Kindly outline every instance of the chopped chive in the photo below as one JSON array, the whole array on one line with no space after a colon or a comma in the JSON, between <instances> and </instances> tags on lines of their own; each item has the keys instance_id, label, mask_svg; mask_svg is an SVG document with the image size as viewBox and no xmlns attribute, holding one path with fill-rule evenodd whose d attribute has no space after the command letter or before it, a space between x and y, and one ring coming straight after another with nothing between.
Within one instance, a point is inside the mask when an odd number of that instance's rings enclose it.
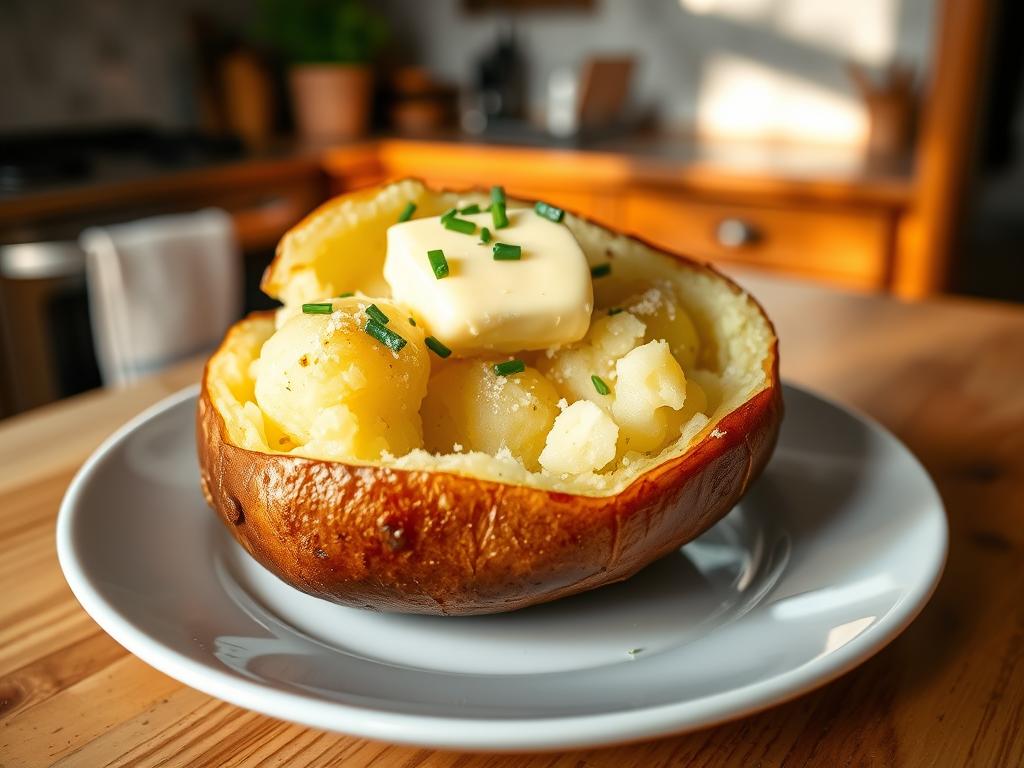
<instances>
[{"instance_id":1,"label":"chopped chive","mask_svg":"<svg viewBox=\"0 0 1024 768\"><path fill-rule=\"evenodd\" d=\"M505 205L506 201L505 192L503 187L499 185L491 186L490 196L493 203L498 203Z\"/></svg>"},{"instance_id":2,"label":"chopped chive","mask_svg":"<svg viewBox=\"0 0 1024 768\"><path fill-rule=\"evenodd\" d=\"M459 210L459 214L474 214L482 212L479 204L473 203Z\"/></svg>"},{"instance_id":3,"label":"chopped chive","mask_svg":"<svg viewBox=\"0 0 1024 768\"><path fill-rule=\"evenodd\" d=\"M389 329L384 325L373 319L369 319L364 327L364 331L369 335L394 352L398 352L406 345L407 341L400 335Z\"/></svg>"},{"instance_id":4,"label":"chopped chive","mask_svg":"<svg viewBox=\"0 0 1024 768\"><path fill-rule=\"evenodd\" d=\"M516 359L511 360L496 364L492 367L496 375L503 376L507 376L519 373L525 372L525 364L522 360Z\"/></svg>"},{"instance_id":5,"label":"chopped chive","mask_svg":"<svg viewBox=\"0 0 1024 768\"><path fill-rule=\"evenodd\" d=\"M494 260L520 260L521 256L521 246L517 245L502 243L499 242L494 244L492 251Z\"/></svg>"},{"instance_id":6,"label":"chopped chive","mask_svg":"<svg viewBox=\"0 0 1024 768\"><path fill-rule=\"evenodd\" d=\"M451 208L444 213L441 217L442 223L448 219L456 215L458 212L456 208Z\"/></svg>"},{"instance_id":7,"label":"chopped chive","mask_svg":"<svg viewBox=\"0 0 1024 768\"><path fill-rule=\"evenodd\" d=\"M417 207L416 204L410 201L406 205L398 218L398 222L406 222L411 218Z\"/></svg>"},{"instance_id":8,"label":"chopped chive","mask_svg":"<svg viewBox=\"0 0 1024 768\"><path fill-rule=\"evenodd\" d=\"M442 249L428 251L427 256L434 274L437 279L441 279L449 275L449 266Z\"/></svg>"},{"instance_id":9,"label":"chopped chive","mask_svg":"<svg viewBox=\"0 0 1024 768\"><path fill-rule=\"evenodd\" d=\"M323 303L304 303L302 306L302 312L305 314L331 314L333 311L333 304L329 302L325 302Z\"/></svg>"},{"instance_id":10,"label":"chopped chive","mask_svg":"<svg viewBox=\"0 0 1024 768\"><path fill-rule=\"evenodd\" d=\"M610 389L600 376L592 375L591 380L596 391L601 395L607 395L610 393Z\"/></svg>"},{"instance_id":11,"label":"chopped chive","mask_svg":"<svg viewBox=\"0 0 1024 768\"><path fill-rule=\"evenodd\" d=\"M598 278L606 276L611 273L611 263L604 263L591 267L590 271L592 278Z\"/></svg>"},{"instance_id":12,"label":"chopped chive","mask_svg":"<svg viewBox=\"0 0 1024 768\"><path fill-rule=\"evenodd\" d=\"M481 227L481 244L485 244L489 243L491 239L491 235L490 230L486 227Z\"/></svg>"},{"instance_id":13,"label":"chopped chive","mask_svg":"<svg viewBox=\"0 0 1024 768\"><path fill-rule=\"evenodd\" d=\"M607 310L607 316L613 316L618 314L624 311L622 307L613 307Z\"/></svg>"},{"instance_id":14,"label":"chopped chive","mask_svg":"<svg viewBox=\"0 0 1024 768\"><path fill-rule=\"evenodd\" d=\"M443 359L449 357L451 354L451 350L433 336L428 336L425 340L426 346L437 355Z\"/></svg>"},{"instance_id":15,"label":"chopped chive","mask_svg":"<svg viewBox=\"0 0 1024 768\"><path fill-rule=\"evenodd\" d=\"M506 227L509 225L509 220L507 214L505 202L494 202L491 206L492 219L494 228L498 229Z\"/></svg>"},{"instance_id":16,"label":"chopped chive","mask_svg":"<svg viewBox=\"0 0 1024 768\"><path fill-rule=\"evenodd\" d=\"M356 294L355 293L350 291L349 291L339 294L336 298L342 299L345 298L352 297Z\"/></svg>"},{"instance_id":17,"label":"chopped chive","mask_svg":"<svg viewBox=\"0 0 1024 768\"><path fill-rule=\"evenodd\" d=\"M476 230L476 225L471 221L457 218L453 216L443 221L443 226L447 229L459 232L465 234L473 234Z\"/></svg>"},{"instance_id":18,"label":"chopped chive","mask_svg":"<svg viewBox=\"0 0 1024 768\"><path fill-rule=\"evenodd\" d=\"M408 320L409 324L415 327L417 325L415 320L411 317L409 317Z\"/></svg>"},{"instance_id":19,"label":"chopped chive","mask_svg":"<svg viewBox=\"0 0 1024 768\"><path fill-rule=\"evenodd\" d=\"M544 218L556 223L561 222L564 216L564 210L551 205L542 201L536 201L534 208L536 213Z\"/></svg>"},{"instance_id":20,"label":"chopped chive","mask_svg":"<svg viewBox=\"0 0 1024 768\"><path fill-rule=\"evenodd\" d=\"M388 325L389 319L386 314L382 311L374 304L370 304L365 310L367 315L371 318L384 325Z\"/></svg>"}]
</instances>

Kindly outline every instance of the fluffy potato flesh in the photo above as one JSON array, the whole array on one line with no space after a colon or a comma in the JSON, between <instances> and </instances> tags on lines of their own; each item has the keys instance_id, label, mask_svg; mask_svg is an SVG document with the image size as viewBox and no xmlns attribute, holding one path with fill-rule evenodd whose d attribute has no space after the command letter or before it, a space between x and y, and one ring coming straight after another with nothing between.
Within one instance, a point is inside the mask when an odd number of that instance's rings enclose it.
<instances>
[{"instance_id":1,"label":"fluffy potato flesh","mask_svg":"<svg viewBox=\"0 0 1024 768\"><path fill-rule=\"evenodd\" d=\"M668 343L670 352L684 368L690 369L696 364L701 348L700 335L694 323L671 284L666 281L659 281L647 289L626 299L622 303L623 308L643 322L645 327L644 341L664 340Z\"/></svg>"},{"instance_id":2,"label":"fluffy potato flesh","mask_svg":"<svg viewBox=\"0 0 1024 768\"><path fill-rule=\"evenodd\" d=\"M613 417L620 428L628 450L644 452L660 449L668 438L669 412L683 409L687 393L687 382L679 362L673 357L666 341L658 339L632 350L616 362L616 388L611 410Z\"/></svg>"},{"instance_id":3,"label":"fluffy potato flesh","mask_svg":"<svg viewBox=\"0 0 1024 768\"><path fill-rule=\"evenodd\" d=\"M538 367L553 383L561 396L569 402L580 400L589 400L606 411L610 410L612 399L596 390L592 376L598 376L613 390L616 375L615 362L643 341L646 327L643 322L628 312L621 312L613 315L603 314L595 317L585 338L579 343L537 358Z\"/></svg>"},{"instance_id":4,"label":"fluffy potato flesh","mask_svg":"<svg viewBox=\"0 0 1024 768\"><path fill-rule=\"evenodd\" d=\"M562 223L578 241L590 265L611 264L612 272L593 282L596 305L586 337L566 347L518 353L530 366L523 373L503 378L495 375L489 355L444 359L426 348L422 322L412 326L409 311L393 299L380 271L386 233L409 203L415 204L414 219L471 204L489 205L487 193L435 193L417 182L406 181L329 202L287 235L264 281L264 289L285 302L274 323L266 316L244 324L252 333L235 332L209 365L208 386L235 442L243 447L351 463L381 464L401 469L434 470L600 496L624 487L654 464L678 455L768 382L764 361L771 352L774 337L757 305L725 280L693 264L684 265L633 240L612 234L567 213ZM372 301L392 318L389 326L408 342L398 354L365 333L365 309ZM333 300L330 315L305 315L301 303L351 290L353 297ZM254 351L231 350L253 342Z\"/></svg>"},{"instance_id":5,"label":"fluffy potato flesh","mask_svg":"<svg viewBox=\"0 0 1024 768\"><path fill-rule=\"evenodd\" d=\"M555 420L553 427L548 434L545 446L539 457L540 464L548 471L557 474L579 474L601 470L615 458L619 428L603 410L589 400L579 400L566 408Z\"/></svg>"},{"instance_id":6,"label":"fluffy potato flesh","mask_svg":"<svg viewBox=\"0 0 1024 768\"><path fill-rule=\"evenodd\" d=\"M495 359L454 361L444 364L432 378L422 409L425 448L436 453L452 453L460 450L477 451L497 455L506 450L531 471L540 469L538 460L558 411L558 394L550 382L532 367L512 376L499 376L494 370Z\"/></svg>"},{"instance_id":7,"label":"fluffy potato flesh","mask_svg":"<svg viewBox=\"0 0 1024 768\"><path fill-rule=\"evenodd\" d=\"M408 312L388 301L377 300L374 304L390 318L388 326L407 341L397 353L366 332L368 300L356 298L334 300L331 314L292 314L265 343L253 367L255 401L264 415L268 441L277 450L288 450L300 445L305 456L345 456L375 461L385 452L400 456L423 445L419 408L425 394L430 370L422 331L408 322Z\"/></svg>"}]
</instances>

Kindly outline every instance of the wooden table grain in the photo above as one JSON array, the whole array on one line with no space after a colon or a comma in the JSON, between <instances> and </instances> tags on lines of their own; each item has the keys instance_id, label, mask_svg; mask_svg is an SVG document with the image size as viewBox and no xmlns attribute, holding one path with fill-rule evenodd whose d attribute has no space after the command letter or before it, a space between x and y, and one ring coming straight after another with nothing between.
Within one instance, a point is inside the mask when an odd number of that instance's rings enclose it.
<instances>
[{"instance_id":1,"label":"wooden table grain","mask_svg":"<svg viewBox=\"0 0 1024 768\"><path fill-rule=\"evenodd\" d=\"M66 485L91 450L114 428L148 404L197 379L200 361L192 361L126 390L89 394L0 424L0 766L373 766L385 768L514 766L593 767L684 765L705 768L763 766L1024 766L1024 309L955 299L915 304L748 276L742 277L775 318L780 332L784 376L870 413L902 438L932 472L948 507L952 536L948 568L930 605L902 636L864 665L822 689L765 712L723 726L653 742L597 750L528 756L462 755L376 743L292 725L222 703L162 675L123 650L84 613L63 581L54 552L54 518Z\"/></svg>"}]
</instances>

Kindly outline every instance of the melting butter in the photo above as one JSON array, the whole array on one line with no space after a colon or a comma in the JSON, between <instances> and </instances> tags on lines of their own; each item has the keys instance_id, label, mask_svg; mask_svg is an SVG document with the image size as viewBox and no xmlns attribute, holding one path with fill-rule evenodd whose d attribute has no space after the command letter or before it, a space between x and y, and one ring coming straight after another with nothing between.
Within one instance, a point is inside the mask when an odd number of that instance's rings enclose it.
<instances>
[{"instance_id":1,"label":"melting butter","mask_svg":"<svg viewBox=\"0 0 1024 768\"><path fill-rule=\"evenodd\" d=\"M429 332L459 355L544 349L580 340L588 330L593 304L591 275L584 253L568 228L536 215L532 209L508 210L509 226L495 231L490 212L458 216L477 225L474 235L445 229L439 217L416 219L389 227L384 275L391 288L394 299L409 307ZM449 276L437 280L428 259L428 250L442 249L449 266ZM521 259L503 261L493 259L493 245L498 242L521 246ZM491 242L481 245L480 231L483 226L491 231Z\"/></svg>"}]
</instances>

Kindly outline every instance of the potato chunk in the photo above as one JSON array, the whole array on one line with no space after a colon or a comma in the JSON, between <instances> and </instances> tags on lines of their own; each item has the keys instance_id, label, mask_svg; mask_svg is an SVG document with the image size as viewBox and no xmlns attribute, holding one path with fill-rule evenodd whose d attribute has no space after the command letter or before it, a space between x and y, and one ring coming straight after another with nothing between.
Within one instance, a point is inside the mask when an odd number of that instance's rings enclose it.
<instances>
[{"instance_id":1,"label":"potato chunk","mask_svg":"<svg viewBox=\"0 0 1024 768\"><path fill-rule=\"evenodd\" d=\"M616 363L616 389L611 411L627 442L625 446L630 451L651 451L662 448L668 434L668 417L670 412L682 409L686 400L687 382L679 362L674 358L666 341L659 340L649 342L631 351Z\"/></svg>"},{"instance_id":2,"label":"potato chunk","mask_svg":"<svg viewBox=\"0 0 1024 768\"><path fill-rule=\"evenodd\" d=\"M597 374L611 389L616 376L615 362L643 341L645 330L645 324L629 313L623 312L611 316L605 315L595 318L586 337L578 344L556 351L550 356L538 357L537 366L554 384L560 395L572 402L579 400L590 400L606 411L610 410L612 399L609 395L602 395L596 390L591 377Z\"/></svg>"},{"instance_id":3,"label":"potato chunk","mask_svg":"<svg viewBox=\"0 0 1024 768\"><path fill-rule=\"evenodd\" d=\"M400 456L422 445L422 432L418 409L426 391L430 367L422 331L408 322L408 312L390 301L378 299L374 303L390 319L387 327L407 341L401 351L394 351L366 333L368 298L334 299L332 314L297 314L289 318L263 345L259 358L253 365L256 401L266 417L271 448L283 450L299 447L302 455L378 459L384 451Z\"/></svg>"},{"instance_id":4,"label":"potato chunk","mask_svg":"<svg viewBox=\"0 0 1024 768\"><path fill-rule=\"evenodd\" d=\"M620 304L626 311L639 318L645 325L644 340L649 341L663 339L668 342L671 352L683 367L688 370L694 367L701 348L700 336L694 323L684 308L670 283L660 282L642 293L625 300Z\"/></svg>"},{"instance_id":5,"label":"potato chunk","mask_svg":"<svg viewBox=\"0 0 1024 768\"><path fill-rule=\"evenodd\" d=\"M455 360L444 364L431 379L422 410L425 447L435 453L452 453L460 446L466 451L480 451L496 456L504 447L533 472L539 468L538 460L547 434L558 413L558 395L551 383L532 367L512 376L499 376L493 371L494 360Z\"/></svg>"},{"instance_id":6,"label":"potato chunk","mask_svg":"<svg viewBox=\"0 0 1024 768\"><path fill-rule=\"evenodd\" d=\"M556 419L540 455L540 463L547 471L558 474L577 474L600 470L615 458L619 428L605 412L593 403L586 400L580 400L567 407Z\"/></svg>"}]
</instances>

